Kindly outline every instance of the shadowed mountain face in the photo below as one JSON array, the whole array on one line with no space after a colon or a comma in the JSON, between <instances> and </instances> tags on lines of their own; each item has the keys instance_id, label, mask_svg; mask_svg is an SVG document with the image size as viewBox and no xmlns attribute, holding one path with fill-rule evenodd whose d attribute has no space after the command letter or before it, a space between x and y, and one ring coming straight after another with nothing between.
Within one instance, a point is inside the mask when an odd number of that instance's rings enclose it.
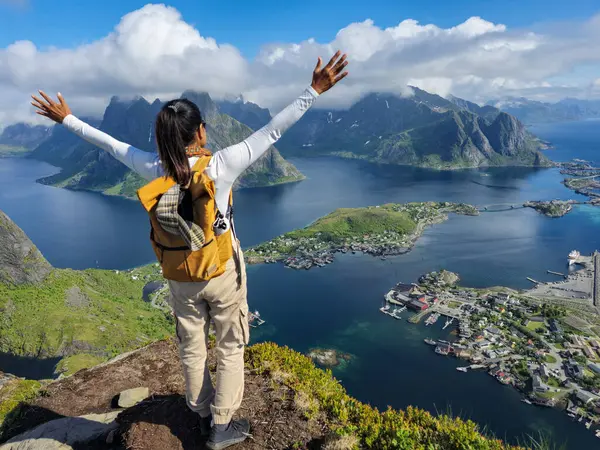
<instances>
[{"instance_id":1,"label":"shadowed mountain face","mask_svg":"<svg viewBox=\"0 0 600 450\"><path fill-rule=\"evenodd\" d=\"M51 127L39 125L36 126L23 123L18 123L4 128L0 134L0 145L15 147L22 147L26 149L32 149L34 148L49 137L51 133Z\"/></svg>"},{"instance_id":2,"label":"shadowed mountain face","mask_svg":"<svg viewBox=\"0 0 600 450\"><path fill-rule=\"evenodd\" d=\"M43 143L32 153L31 157L49 162L62 168L60 173L40 180L44 183L72 189L99 191L110 194L134 196L136 189L143 185L144 181L122 164L103 151L81 140L61 127L54 127L51 137ZM117 139L149 152L156 152L154 129L154 121L163 104L158 99L151 104L140 96L128 102L114 96L105 111L101 124L94 124ZM250 128L227 115L222 113L207 93L187 91L181 96L195 102L200 109L207 124L208 138L208 147L215 151L240 142L253 133ZM236 187L257 187L301 180L302 176L294 166L283 159L273 146L269 151L247 170L238 181Z\"/></svg>"},{"instance_id":3,"label":"shadowed mountain face","mask_svg":"<svg viewBox=\"0 0 600 450\"><path fill-rule=\"evenodd\" d=\"M48 274L51 271L52 267L36 247L26 235L7 215L0 211L0 283L5 283L17 285L26 284L34 284L43 280Z\"/></svg>"},{"instance_id":4,"label":"shadowed mountain face","mask_svg":"<svg viewBox=\"0 0 600 450\"><path fill-rule=\"evenodd\" d=\"M346 110L338 111L311 110L290 130L282 138L279 147L285 155L337 155L387 163L413 165L443 169L500 165L531 166L548 164L546 158L538 151L539 145L536 140L515 117L488 106L483 107L455 97L449 100L413 87L414 95L410 97L401 97L385 94L370 94Z\"/></svg>"},{"instance_id":5,"label":"shadowed mountain face","mask_svg":"<svg viewBox=\"0 0 600 450\"><path fill-rule=\"evenodd\" d=\"M244 102L241 97L238 101L223 101L217 102L219 109L224 113L255 130L260 129L270 121L271 115L268 109L259 106L251 102Z\"/></svg>"}]
</instances>

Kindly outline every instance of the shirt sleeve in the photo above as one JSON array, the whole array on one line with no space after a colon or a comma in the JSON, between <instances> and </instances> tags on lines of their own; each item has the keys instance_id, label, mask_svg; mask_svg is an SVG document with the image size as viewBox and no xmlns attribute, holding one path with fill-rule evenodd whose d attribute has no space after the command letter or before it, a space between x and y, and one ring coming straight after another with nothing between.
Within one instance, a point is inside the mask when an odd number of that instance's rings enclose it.
<instances>
[{"instance_id":1,"label":"shirt sleeve","mask_svg":"<svg viewBox=\"0 0 600 450\"><path fill-rule=\"evenodd\" d=\"M215 152L207 168L207 173L217 185L232 184L242 173L274 144L278 141L284 132L297 122L312 105L319 95L310 85L296 100L279 113L265 126L240 143Z\"/></svg>"},{"instance_id":2,"label":"shirt sleeve","mask_svg":"<svg viewBox=\"0 0 600 450\"><path fill-rule=\"evenodd\" d=\"M63 126L88 142L104 150L146 180L152 180L164 175L163 169L157 154L144 151L122 142L82 121L73 115L68 115L63 121Z\"/></svg>"}]
</instances>

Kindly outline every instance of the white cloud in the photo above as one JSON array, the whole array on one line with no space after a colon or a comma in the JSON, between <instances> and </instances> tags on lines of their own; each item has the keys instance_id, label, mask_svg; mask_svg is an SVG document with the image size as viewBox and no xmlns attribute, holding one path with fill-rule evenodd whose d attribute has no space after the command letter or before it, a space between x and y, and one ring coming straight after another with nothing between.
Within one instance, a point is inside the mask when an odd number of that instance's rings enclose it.
<instances>
[{"instance_id":1,"label":"white cloud","mask_svg":"<svg viewBox=\"0 0 600 450\"><path fill-rule=\"evenodd\" d=\"M581 23L548 25L544 28L515 30L475 17L447 29L409 19L400 20L397 26L381 29L371 20L350 24L339 31L333 41L321 43L313 39L291 44L266 44L254 60L246 61L235 47L217 42L185 22L177 10L163 5L148 5L121 18L112 33L97 41L71 49L40 49L30 41L15 42L0 51L0 124L32 117L27 95L41 88L53 93L61 90L80 114L100 114L111 95L141 94L149 99L173 97L189 88L209 91L215 98L243 93L245 98L276 110L283 106L310 82L311 73L318 56L327 57L339 48L349 54L351 76L318 102L322 107L345 107L369 92L380 91L409 95L408 83L442 95L452 94L478 101L505 95L522 95L551 100L566 96L600 95L598 80L572 81L569 76L577 67L600 65L600 15Z\"/></svg>"}]
</instances>

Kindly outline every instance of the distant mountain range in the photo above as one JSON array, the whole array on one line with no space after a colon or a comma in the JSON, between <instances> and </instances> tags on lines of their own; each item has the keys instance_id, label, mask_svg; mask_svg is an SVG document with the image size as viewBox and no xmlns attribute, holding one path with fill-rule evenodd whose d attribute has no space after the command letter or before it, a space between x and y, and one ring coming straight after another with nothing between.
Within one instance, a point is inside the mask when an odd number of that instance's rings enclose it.
<instances>
[{"instance_id":1,"label":"distant mountain range","mask_svg":"<svg viewBox=\"0 0 600 450\"><path fill-rule=\"evenodd\" d=\"M8 126L1 131L0 136L0 154L12 155L16 155L33 149L50 136L51 132L51 127L21 123Z\"/></svg>"},{"instance_id":2,"label":"distant mountain range","mask_svg":"<svg viewBox=\"0 0 600 450\"><path fill-rule=\"evenodd\" d=\"M524 98L509 97L501 99L489 101L487 106L492 106L500 109L516 117L527 125L545 123L581 120L593 118L600 118L600 100L584 100L567 98L555 103L549 103L531 100Z\"/></svg>"},{"instance_id":3,"label":"distant mountain range","mask_svg":"<svg viewBox=\"0 0 600 450\"><path fill-rule=\"evenodd\" d=\"M43 183L72 189L91 190L116 195L134 196L136 189L143 185L144 181L111 156L73 135L62 127L54 127L51 136L43 142L31 153L30 157L46 161L63 169L60 173L40 180ZM106 109L103 118L100 122L88 119L83 119L118 139L149 152L155 152L154 125L155 118L163 103L158 100L151 103L141 97L125 102L114 96ZM207 93L187 91L181 95L195 102L201 110L207 124L208 138L208 146L214 151L242 141L252 133L251 129L220 110ZM303 176L293 165L284 160L275 148L271 147L266 154L262 157L245 172L235 185L239 188L265 186L301 180Z\"/></svg>"},{"instance_id":4,"label":"distant mountain range","mask_svg":"<svg viewBox=\"0 0 600 450\"><path fill-rule=\"evenodd\" d=\"M450 169L489 166L546 166L551 163L539 152L540 142L530 134L518 119L489 105L483 107L459 98L446 99L414 87L414 96L404 97L387 94L369 94L347 110L335 111L311 110L283 136L278 146L285 156L305 156L334 155L383 163L418 166L439 169Z\"/></svg>"},{"instance_id":5,"label":"distant mountain range","mask_svg":"<svg viewBox=\"0 0 600 450\"><path fill-rule=\"evenodd\" d=\"M551 162L539 151L541 144L515 116L492 105L481 105L456 97L444 98L413 87L414 95L407 97L385 94L369 94L346 110L331 111L312 109L294 126L283 135L277 146L285 156L309 156L330 155L361 159L373 162L447 169L493 166L549 166ZM46 129L31 127L29 144L49 134L29 156L46 161L64 169L58 174L45 178L41 182L67 188L100 191L108 194L132 196L143 181L111 156L74 136L61 127ZM272 118L269 110L243 100L214 102L208 93L187 91L181 95L198 104L207 123L210 149L217 150L241 141L254 130L263 126ZM84 119L117 138L146 151L155 151L153 122L163 104L158 100L150 103L140 96L126 102L114 96L100 121ZM246 172L237 183L237 187L263 186L300 180L304 177L273 148ZM6 128L3 134L24 143L28 134L23 124ZM514 102L500 104L504 109L516 107ZM573 102L572 109L584 110L584 106ZM593 110L590 104L586 110L591 115Z\"/></svg>"}]
</instances>

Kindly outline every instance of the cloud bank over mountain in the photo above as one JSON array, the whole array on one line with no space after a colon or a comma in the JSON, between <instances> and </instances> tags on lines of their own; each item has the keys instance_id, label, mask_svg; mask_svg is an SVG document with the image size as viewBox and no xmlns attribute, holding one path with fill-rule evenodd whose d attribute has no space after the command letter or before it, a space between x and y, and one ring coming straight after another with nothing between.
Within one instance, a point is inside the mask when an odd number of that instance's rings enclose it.
<instances>
[{"instance_id":1,"label":"cloud bank over mountain","mask_svg":"<svg viewBox=\"0 0 600 450\"><path fill-rule=\"evenodd\" d=\"M186 89L205 90L217 99L242 93L244 98L276 111L297 95L310 82L311 72L318 56L329 57L338 47L349 54L351 76L319 102L320 107L346 107L372 91L410 95L409 84L442 95L452 94L478 101L508 95L514 95L552 101L567 96L590 97L600 96L600 14L580 23L551 24L534 29L511 29L476 16L448 29L403 18L395 27L380 28L371 20L350 24L339 31L333 41L321 43L309 38L299 43L265 44L255 59L247 60L236 47L202 35L200 30L185 22L177 10L167 6L150 4L123 17L110 34L99 40L73 48L39 48L31 41L18 41L0 50L0 125L34 117L27 97L39 87L52 93L62 92L79 115L101 114L111 95L130 96L140 94L151 100L157 97L167 99Z\"/></svg>"}]
</instances>

